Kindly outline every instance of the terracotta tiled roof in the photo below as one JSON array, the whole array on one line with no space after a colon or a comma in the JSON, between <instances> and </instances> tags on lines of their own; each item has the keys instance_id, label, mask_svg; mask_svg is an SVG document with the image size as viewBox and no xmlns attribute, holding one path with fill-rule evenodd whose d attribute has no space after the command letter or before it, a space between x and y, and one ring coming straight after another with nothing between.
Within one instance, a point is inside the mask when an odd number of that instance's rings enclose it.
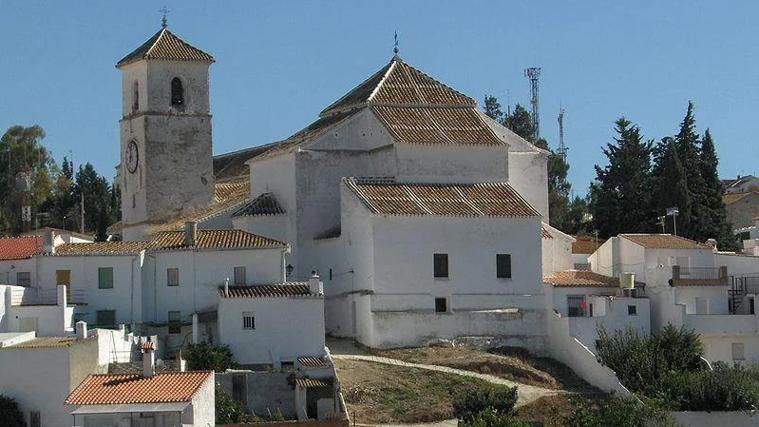
<instances>
[{"instance_id":1,"label":"terracotta tiled roof","mask_svg":"<svg viewBox=\"0 0 759 427\"><path fill-rule=\"evenodd\" d=\"M69 405L98 405L185 402L189 402L204 383L211 378L212 373L204 371L196 371L192 372L173 372L159 373L151 377L145 377L139 374L131 375L89 375L68 397L65 403Z\"/></svg>"},{"instance_id":2,"label":"terracotta tiled roof","mask_svg":"<svg viewBox=\"0 0 759 427\"><path fill-rule=\"evenodd\" d=\"M7 349L25 349L48 348L59 348L70 347L74 345L82 344L95 338L79 339L75 337L38 337L33 339L2 348Z\"/></svg>"},{"instance_id":3,"label":"terracotta tiled roof","mask_svg":"<svg viewBox=\"0 0 759 427\"><path fill-rule=\"evenodd\" d=\"M617 278L602 275L588 271L568 270L570 271L557 272L552 275L543 279L544 283L552 285L556 287L615 287L619 286L619 279Z\"/></svg>"},{"instance_id":4,"label":"terracotta tiled roof","mask_svg":"<svg viewBox=\"0 0 759 427\"><path fill-rule=\"evenodd\" d=\"M232 214L233 217L244 216L260 216L285 214L285 211L278 202L275 196L271 193L263 193L253 200L244 205Z\"/></svg>"},{"instance_id":5,"label":"terracotta tiled roof","mask_svg":"<svg viewBox=\"0 0 759 427\"><path fill-rule=\"evenodd\" d=\"M215 62L213 57L209 54L199 49L192 46L175 35L167 29L163 28L144 43L119 61L116 66L120 67L129 63L141 60L197 61L212 63Z\"/></svg>"},{"instance_id":6,"label":"terracotta tiled roof","mask_svg":"<svg viewBox=\"0 0 759 427\"><path fill-rule=\"evenodd\" d=\"M724 204L729 205L740 201L750 196L758 196L759 192L755 191L749 191L751 192L733 193L729 193L722 196Z\"/></svg>"},{"instance_id":7,"label":"terracotta tiled roof","mask_svg":"<svg viewBox=\"0 0 759 427\"><path fill-rule=\"evenodd\" d=\"M156 350L155 343L151 341L144 341L146 342L142 342L140 345L141 350Z\"/></svg>"},{"instance_id":8,"label":"terracotta tiled roof","mask_svg":"<svg viewBox=\"0 0 759 427\"><path fill-rule=\"evenodd\" d=\"M0 238L0 260L14 260L31 258L35 254L42 252L44 247L42 237L38 236L27 236L25 237L14 237Z\"/></svg>"},{"instance_id":9,"label":"terracotta tiled roof","mask_svg":"<svg viewBox=\"0 0 759 427\"><path fill-rule=\"evenodd\" d=\"M249 168L246 162L250 159L272 148L276 143L267 144L243 149L232 152L215 155L213 159L214 176L217 182L230 179L249 175Z\"/></svg>"},{"instance_id":10,"label":"terracotta tiled roof","mask_svg":"<svg viewBox=\"0 0 759 427\"><path fill-rule=\"evenodd\" d=\"M553 237L544 225L542 225L541 228L541 237L544 239L553 239Z\"/></svg>"},{"instance_id":11,"label":"terracotta tiled roof","mask_svg":"<svg viewBox=\"0 0 759 427\"><path fill-rule=\"evenodd\" d=\"M324 379L302 378L295 378L295 384L303 388L332 388L332 383L331 379Z\"/></svg>"},{"instance_id":12,"label":"terracotta tiled roof","mask_svg":"<svg viewBox=\"0 0 759 427\"><path fill-rule=\"evenodd\" d=\"M458 216L539 217L540 215L521 195L506 183L448 184L413 183L400 183L390 179L354 178L344 178L345 183L373 213L385 215L425 215Z\"/></svg>"},{"instance_id":13,"label":"terracotta tiled roof","mask_svg":"<svg viewBox=\"0 0 759 427\"><path fill-rule=\"evenodd\" d=\"M307 283L295 282L288 282L288 283L264 285L242 286L230 286L228 294L225 294L223 286L219 288L219 296L226 298L265 298L278 297L307 296L312 295Z\"/></svg>"},{"instance_id":14,"label":"terracotta tiled roof","mask_svg":"<svg viewBox=\"0 0 759 427\"><path fill-rule=\"evenodd\" d=\"M506 146L482 120L474 108L437 108L415 107L376 106L371 109L385 126L397 142L413 144L448 144L471 145L499 145Z\"/></svg>"},{"instance_id":15,"label":"terracotta tiled roof","mask_svg":"<svg viewBox=\"0 0 759 427\"><path fill-rule=\"evenodd\" d=\"M197 240L192 248L205 249L261 248L282 247L286 244L276 240L235 229L228 229L224 230L197 230ZM166 231L155 234L149 245L149 250L161 250L184 249L191 247L185 245L185 231Z\"/></svg>"},{"instance_id":16,"label":"terracotta tiled roof","mask_svg":"<svg viewBox=\"0 0 759 427\"><path fill-rule=\"evenodd\" d=\"M327 367L331 366L329 362L326 357L319 357L310 356L306 357L299 357L298 360L299 364L304 367Z\"/></svg>"},{"instance_id":17,"label":"terracotta tiled roof","mask_svg":"<svg viewBox=\"0 0 759 427\"><path fill-rule=\"evenodd\" d=\"M593 254L605 241L605 239L597 239L593 237L584 235L577 235L573 237L575 237L576 241L572 243L572 254Z\"/></svg>"},{"instance_id":18,"label":"terracotta tiled roof","mask_svg":"<svg viewBox=\"0 0 759 427\"><path fill-rule=\"evenodd\" d=\"M699 243L695 241L678 236L667 234L622 234L619 236L646 248L657 249L711 249L710 247Z\"/></svg>"},{"instance_id":19,"label":"terracotta tiled roof","mask_svg":"<svg viewBox=\"0 0 759 427\"><path fill-rule=\"evenodd\" d=\"M76 243L64 244L60 245L55 248L55 255L132 255L140 252L148 247L148 242L144 241L114 241L112 242Z\"/></svg>"},{"instance_id":20,"label":"terracotta tiled roof","mask_svg":"<svg viewBox=\"0 0 759 427\"><path fill-rule=\"evenodd\" d=\"M458 92L402 61L399 57L395 56L390 63L331 105L322 111L321 115L328 115L333 113L362 107L368 105L391 105L453 107L476 107L476 101Z\"/></svg>"}]
</instances>

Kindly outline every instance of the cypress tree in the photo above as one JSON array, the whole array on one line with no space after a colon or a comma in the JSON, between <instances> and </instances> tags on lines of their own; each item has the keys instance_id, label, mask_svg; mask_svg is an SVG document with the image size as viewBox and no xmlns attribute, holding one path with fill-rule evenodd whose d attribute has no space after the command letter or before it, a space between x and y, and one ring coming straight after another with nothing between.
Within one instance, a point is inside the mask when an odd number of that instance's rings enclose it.
<instances>
[{"instance_id":1,"label":"cypress tree","mask_svg":"<svg viewBox=\"0 0 759 427\"><path fill-rule=\"evenodd\" d=\"M718 159L714 143L709 129L707 129L701 142L701 148L699 165L704 184L702 191L703 199L703 210L707 215L703 230L699 234L702 239L715 238L719 242L719 246L728 249L737 249L737 242L732 230L732 225L728 222L724 203L722 198L723 188L718 176Z\"/></svg>"},{"instance_id":2,"label":"cypress tree","mask_svg":"<svg viewBox=\"0 0 759 427\"><path fill-rule=\"evenodd\" d=\"M683 235L681 226L683 219L691 217L692 202L688 188L687 175L680 158L676 141L670 137L664 137L653 151L654 157L654 164L652 173L653 193L653 204L657 214L663 215L668 207L675 207L679 208L678 223L678 235Z\"/></svg>"},{"instance_id":3,"label":"cypress tree","mask_svg":"<svg viewBox=\"0 0 759 427\"><path fill-rule=\"evenodd\" d=\"M678 218L678 229L681 235L701 241L705 240L703 234L709 220L709 212L706 211L704 201L704 180L701 174L700 161L700 143L699 136L695 129L694 104L689 101L685 117L681 123L679 133L674 137L680 162L684 168L686 175L688 196L691 202L691 206L688 215L681 214Z\"/></svg>"},{"instance_id":4,"label":"cypress tree","mask_svg":"<svg viewBox=\"0 0 759 427\"><path fill-rule=\"evenodd\" d=\"M600 235L606 237L627 232L647 232L653 228L654 215L650 208L651 161L652 145L651 141L644 141L639 128L623 117L614 122L617 135L614 139L614 143L609 143L603 151L608 160L608 165L603 168L595 165L596 181L591 186L591 211Z\"/></svg>"}]
</instances>

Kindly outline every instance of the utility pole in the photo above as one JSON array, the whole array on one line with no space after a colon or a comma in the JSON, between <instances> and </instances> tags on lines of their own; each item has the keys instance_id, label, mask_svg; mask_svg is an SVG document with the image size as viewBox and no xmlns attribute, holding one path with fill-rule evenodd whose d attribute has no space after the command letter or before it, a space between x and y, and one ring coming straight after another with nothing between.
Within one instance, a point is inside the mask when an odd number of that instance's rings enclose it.
<instances>
[{"instance_id":1,"label":"utility pole","mask_svg":"<svg viewBox=\"0 0 759 427\"><path fill-rule=\"evenodd\" d=\"M535 135L535 140L540 139L539 116L539 77L542 69L538 67L532 67L524 70L524 75L530 80L531 86L531 91L532 123Z\"/></svg>"},{"instance_id":2,"label":"utility pole","mask_svg":"<svg viewBox=\"0 0 759 427\"><path fill-rule=\"evenodd\" d=\"M679 209L676 207L671 207L666 209L666 216L671 216L673 217L673 221L674 235L677 236L677 226L676 219L679 213Z\"/></svg>"}]
</instances>

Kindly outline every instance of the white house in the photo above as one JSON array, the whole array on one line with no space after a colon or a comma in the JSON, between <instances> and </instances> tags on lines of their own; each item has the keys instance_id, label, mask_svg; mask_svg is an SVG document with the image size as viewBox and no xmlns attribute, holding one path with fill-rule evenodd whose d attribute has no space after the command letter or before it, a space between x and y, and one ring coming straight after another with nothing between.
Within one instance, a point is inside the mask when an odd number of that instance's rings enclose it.
<instances>
[{"instance_id":1,"label":"white house","mask_svg":"<svg viewBox=\"0 0 759 427\"><path fill-rule=\"evenodd\" d=\"M219 301L217 309L219 341L230 347L234 354L236 362L242 365L269 365L277 368L284 364L294 364L299 357L319 357L325 355L324 298L322 286L318 276L314 276L307 282L248 286L244 285L229 286L218 289Z\"/></svg>"},{"instance_id":2,"label":"white house","mask_svg":"<svg viewBox=\"0 0 759 427\"><path fill-rule=\"evenodd\" d=\"M35 254L41 253L44 249L43 238L39 236L25 236L23 237L12 237L0 238L0 284L15 285L27 287L32 286L36 281L36 262L33 258Z\"/></svg>"},{"instance_id":3,"label":"white house","mask_svg":"<svg viewBox=\"0 0 759 427\"><path fill-rule=\"evenodd\" d=\"M569 270L575 268L573 250L576 239L545 223L543 223L541 233L542 251L541 249L542 259L542 273L544 277L557 272Z\"/></svg>"},{"instance_id":4,"label":"white house","mask_svg":"<svg viewBox=\"0 0 759 427\"><path fill-rule=\"evenodd\" d=\"M206 427L215 425L215 392L214 371L167 372L155 373L152 341L143 345L144 359L144 371L140 374L99 374L89 375L65 398L65 403L70 410L70 421L67 425L78 427L112 426L125 427L138 427L147 425L160 427L179 426Z\"/></svg>"}]
</instances>

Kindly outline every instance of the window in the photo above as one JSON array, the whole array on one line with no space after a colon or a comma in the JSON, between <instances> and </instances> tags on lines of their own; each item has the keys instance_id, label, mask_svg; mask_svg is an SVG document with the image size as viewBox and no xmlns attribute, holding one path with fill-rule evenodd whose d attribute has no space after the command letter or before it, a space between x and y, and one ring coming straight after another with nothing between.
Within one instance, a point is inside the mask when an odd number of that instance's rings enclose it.
<instances>
[{"instance_id":1,"label":"window","mask_svg":"<svg viewBox=\"0 0 759 427\"><path fill-rule=\"evenodd\" d=\"M443 254L437 253L433 254L433 258L434 278L449 278L448 261L448 254Z\"/></svg>"},{"instance_id":2,"label":"window","mask_svg":"<svg viewBox=\"0 0 759 427\"><path fill-rule=\"evenodd\" d=\"M234 284L237 285L245 285L246 283L246 267L242 266L237 266L239 267L234 267Z\"/></svg>"},{"instance_id":3,"label":"window","mask_svg":"<svg viewBox=\"0 0 759 427\"><path fill-rule=\"evenodd\" d=\"M333 279L333 275L332 268L330 268L329 271L329 280L332 281Z\"/></svg>"},{"instance_id":4,"label":"window","mask_svg":"<svg viewBox=\"0 0 759 427\"><path fill-rule=\"evenodd\" d=\"M98 310L96 313L96 322L97 326L106 327L115 327L116 323L115 310Z\"/></svg>"},{"instance_id":5,"label":"window","mask_svg":"<svg viewBox=\"0 0 759 427\"><path fill-rule=\"evenodd\" d=\"M511 278L511 254L496 254L496 265L497 269L496 276L498 278Z\"/></svg>"},{"instance_id":6,"label":"window","mask_svg":"<svg viewBox=\"0 0 759 427\"><path fill-rule=\"evenodd\" d=\"M30 427L41 427L41 416L39 411L31 411L30 414Z\"/></svg>"},{"instance_id":7,"label":"window","mask_svg":"<svg viewBox=\"0 0 759 427\"><path fill-rule=\"evenodd\" d=\"M174 77L171 82L171 105L176 106L180 106L184 105L184 94L182 82L178 77Z\"/></svg>"},{"instance_id":8,"label":"window","mask_svg":"<svg viewBox=\"0 0 759 427\"><path fill-rule=\"evenodd\" d=\"M243 329L248 330L254 330L255 328L255 318L254 313L248 312L243 312L242 316L243 324Z\"/></svg>"},{"instance_id":9,"label":"window","mask_svg":"<svg viewBox=\"0 0 759 427\"><path fill-rule=\"evenodd\" d=\"M627 310L628 308L628 315L633 316L637 316L637 306L635 305L628 305Z\"/></svg>"},{"instance_id":10,"label":"window","mask_svg":"<svg viewBox=\"0 0 759 427\"><path fill-rule=\"evenodd\" d=\"M105 267L103 268L98 268L98 289L113 289L113 267Z\"/></svg>"},{"instance_id":11,"label":"window","mask_svg":"<svg viewBox=\"0 0 759 427\"><path fill-rule=\"evenodd\" d=\"M29 287L31 286L31 273L29 272L17 272L16 275L16 283L18 286Z\"/></svg>"},{"instance_id":12,"label":"window","mask_svg":"<svg viewBox=\"0 0 759 427\"><path fill-rule=\"evenodd\" d=\"M177 334L181 333L181 315L180 311L168 311L168 334Z\"/></svg>"},{"instance_id":13,"label":"window","mask_svg":"<svg viewBox=\"0 0 759 427\"><path fill-rule=\"evenodd\" d=\"M448 302L446 298L435 298L435 312L438 313L444 313L448 312Z\"/></svg>"},{"instance_id":14,"label":"window","mask_svg":"<svg viewBox=\"0 0 759 427\"><path fill-rule=\"evenodd\" d=\"M139 85L137 81L135 81L133 85L133 98L132 111L133 113L138 111L139 109Z\"/></svg>"},{"instance_id":15,"label":"window","mask_svg":"<svg viewBox=\"0 0 759 427\"><path fill-rule=\"evenodd\" d=\"M69 270L56 270L56 285L63 285L70 286L71 282L71 271Z\"/></svg>"},{"instance_id":16,"label":"window","mask_svg":"<svg viewBox=\"0 0 759 427\"><path fill-rule=\"evenodd\" d=\"M178 268L168 268L167 271L167 286L179 286L179 272Z\"/></svg>"},{"instance_id":17,"label":"window","mask_svg":"<svg viewBox=\"0 0 759 427\"><path fill-rule=\"evenodd\" d=\"M745 347L744 343L732 343L732 358L734 361L741 360L745 360Z\"/></svg>"},{"instance_id":18,"label":"window","mask_svg":"<svg viewBox=\"0 0 759 427\"><path fill-rule=\"evenodd\" d=\"M586 309L586 302L584 296L567 296L568 314L569 317L584 317Z\"/></svg>"}]
</instances>

